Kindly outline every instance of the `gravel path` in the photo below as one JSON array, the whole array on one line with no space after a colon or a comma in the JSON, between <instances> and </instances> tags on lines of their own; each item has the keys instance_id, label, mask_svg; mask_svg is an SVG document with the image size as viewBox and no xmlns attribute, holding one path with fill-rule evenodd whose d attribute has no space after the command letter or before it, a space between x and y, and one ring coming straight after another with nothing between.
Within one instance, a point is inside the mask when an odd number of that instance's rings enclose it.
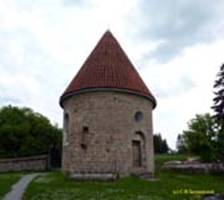
<instances>
[{"instance_id":1,"label":"gravel path","mask_svg":"<svg viewBox=\"0 0 224 200\"><path fill-rule=\"evenodd\" d=\"M12 190L6 194L4 198L2 199L5 200L21 200L22 198L22 196L25 191L25 190L30 182L36 177L42 174L38 173L33 173L35 174L31 174L25 175L16 183L12 186Z\"/></svg>"}]
</instances>

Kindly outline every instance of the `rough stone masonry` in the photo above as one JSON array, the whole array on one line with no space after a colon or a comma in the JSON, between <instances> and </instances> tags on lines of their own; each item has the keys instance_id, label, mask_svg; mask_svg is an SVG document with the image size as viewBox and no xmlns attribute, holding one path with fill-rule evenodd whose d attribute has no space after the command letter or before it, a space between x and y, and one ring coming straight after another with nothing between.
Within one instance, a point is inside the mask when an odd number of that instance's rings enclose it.
<instances>
[{"instance_id":1,"label":"rough stone masonry","mask_svg":"<svg viewBox=\"0 0 224 200\"><path fill-rule=\"evenodd\" d=\"M63 171L72 177L78 179L111 179L132 174L153 176L154 172L153 132L152 117L152 111L156 105L156 100L147 87L111 32L107 31L100 40L79 71L60 98L60 104L64 110L64 125L62 167Z\"/></svg>"}]
</instances>

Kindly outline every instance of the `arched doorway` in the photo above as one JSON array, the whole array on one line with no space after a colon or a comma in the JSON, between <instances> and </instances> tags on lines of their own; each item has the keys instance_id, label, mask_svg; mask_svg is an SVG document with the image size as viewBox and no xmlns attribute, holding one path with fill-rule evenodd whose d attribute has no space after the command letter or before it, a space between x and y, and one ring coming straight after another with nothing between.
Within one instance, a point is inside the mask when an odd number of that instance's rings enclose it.
<instances>
[{"instance_id":1,"label":"arched doorway","mask_svg":"<svg viewBox=\"0 0 224 200\"><path fill-rule=\"evenodd\" d=\"M136 131L132 140L132 162L133 168L141 168L146 166L146 160L145 143L145 139L144 134L140 131Z\"/></svg>"}]
</instances>

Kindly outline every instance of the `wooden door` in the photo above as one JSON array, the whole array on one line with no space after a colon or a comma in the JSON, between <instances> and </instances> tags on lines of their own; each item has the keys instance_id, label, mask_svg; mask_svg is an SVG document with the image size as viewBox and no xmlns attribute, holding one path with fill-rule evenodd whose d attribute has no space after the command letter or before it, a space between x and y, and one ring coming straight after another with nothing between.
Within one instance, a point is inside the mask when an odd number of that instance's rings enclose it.
<instances>
[{"instance_id":1,"label":"wooden door","mask_svg":"<svg viewBox=\"0 0 224 200\"><path fill-rule=\"evenodd\" d=\"M136 140L135 140L133 141L132 142L133 158L133 167L140 167L142 166L141 151L141 142Z\"/></svg>"}]
</instances>

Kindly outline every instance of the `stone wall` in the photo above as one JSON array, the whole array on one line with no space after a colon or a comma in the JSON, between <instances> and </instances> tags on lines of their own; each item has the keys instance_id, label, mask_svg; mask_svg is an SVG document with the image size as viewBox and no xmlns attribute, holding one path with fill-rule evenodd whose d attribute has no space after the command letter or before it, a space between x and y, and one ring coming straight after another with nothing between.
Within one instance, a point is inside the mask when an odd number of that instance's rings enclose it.
<instances>
[{"instance_id":1,"label":"stone wall","mask_svg":"<svg viewBox=\"0 0 224 200\"><path fill-rule=\"evenodd\" d=\"M194 173L205 174L224 174L224 164L220 163L199 163L201 162L195 163L186 163L179 161L180 162L175 162L171 161L164 164L163 169L171 171L187 173L194 174Z\"/></svg>"},{"instance_id":2,"label":"stone wall","mask_svg":"<svg viewBox=\"0 0 224 200\"><path fill-rule=\"evenodd\" d=\"M85 93L76 95L69 98L63 102L64 112L69 118L64 138L66 139L63 146L62 167L64 172L73 173L99 173L114 172L122 176L137 172L145 172L153 174L154 170L153 140L152 127L152 103L147 99L143 97L135 95L116 92L93 92L91 93ZM142 166L139 168L133 168L132 140L144 140L144 144L142 150ZM143 119L139 121L135 121L135 114L139 111L143 112ZM142 137L137 134L141 133Z\"/></svg>"},{"instance_id":3,"label":"stone wall","mask_svg":"<svg viewBox=\"0 0 224 200\"><path fill-rule=\"evenodd\" d=\"M28 170L33 171L40 171L48 169L48 156L46 155L40 155L42 156L25 157L19 158L1 159L0 160L0 172L15 171L24 171Z\"/></svg>"}]
</instances>

